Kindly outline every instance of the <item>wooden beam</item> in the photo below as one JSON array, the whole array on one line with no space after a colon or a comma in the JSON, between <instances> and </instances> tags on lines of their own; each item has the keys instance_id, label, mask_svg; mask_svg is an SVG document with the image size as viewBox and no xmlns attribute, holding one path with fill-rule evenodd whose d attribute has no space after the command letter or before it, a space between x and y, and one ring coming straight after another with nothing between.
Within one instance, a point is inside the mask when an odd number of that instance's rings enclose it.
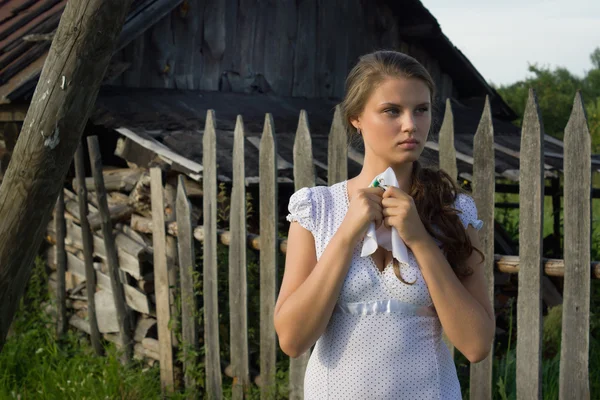
<instances>
[{"instance_id":1,"label":"wooden beam","mask_svg":"<svg viewBox=\"0 0 600 400\"><path fill-rule=\"evenodd\" d=\"M124 20L133 0L82 0L67 3L47 57L43 65L42 72L9 166L0 189L0 350L3 346L18 304L23 295L35 256L43 238L41 231L47 226L55 202L47 200L57 198L86 124L95 103L100 84L105 73Z\"/></svg>"}]
</instances>

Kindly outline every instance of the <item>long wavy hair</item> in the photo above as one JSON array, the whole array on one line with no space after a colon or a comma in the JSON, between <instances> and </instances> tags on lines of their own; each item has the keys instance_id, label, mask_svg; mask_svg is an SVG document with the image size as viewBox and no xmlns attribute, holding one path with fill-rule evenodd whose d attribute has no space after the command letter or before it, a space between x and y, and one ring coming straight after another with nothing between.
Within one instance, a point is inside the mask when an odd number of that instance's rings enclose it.
<instances>
[{"instance_id":1,"label":"long wavy hair","mask_svg":"<svg viewBox=\"0 0 600 400\"><path fill-rule=\"evenodd\" d=\"M413 199L424 226L430 235L439 241L449 263L458 277L470 276L473 271L466 265L466 261L475 250L479 253L483 262L484 254L473 246L458 216L459 211L453 207L459 193L467 193L456 184L455 180L442 170L422 167L418 161L413 161L412 182L409 194ZM350 122L361 114L369 97L377 86L386 79L392 77L413 78L422 80L429 87L432 103L435 96L435 84L425 67L412 57L396 51L377 51L362 56L349 74L346 81L346 94L341 106L346 126L350 136L358 135ZM395 275L405 284L414 284L403 279L400 273L398 262L394 259L393 264Z\"/></svg>"}]
</instances>

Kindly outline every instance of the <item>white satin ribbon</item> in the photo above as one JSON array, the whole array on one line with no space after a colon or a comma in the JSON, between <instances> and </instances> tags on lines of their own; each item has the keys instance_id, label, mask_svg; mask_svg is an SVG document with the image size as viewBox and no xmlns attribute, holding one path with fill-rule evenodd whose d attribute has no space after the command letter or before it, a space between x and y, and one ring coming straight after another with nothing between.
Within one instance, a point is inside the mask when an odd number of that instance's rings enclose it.
<instances>
[{"instance_id":1,"label":"white satin ribbon","mask_svg":"<svg viewBox=\"0 0 600 400\"><path fill-rule=\"evenodd\" d=\"M407 247L403 241L395 228L388 228L383 224L376 230L373 221L369 227L364 239L361 253L361 257L369 256L375 252L379 246L392 251L393 257L401 263L407 266L409 261ZM399 185L393 169L390 167L376 177L370 187L374 187L377 180L381 185L398 187Z\"/></svg>"},{"instance_id":2,"label":"white satin ribbon","mask_svg":"<svg viewBox=\"0 0 600 400\"><path fill-rule=\"evenodd\" d=\"M424 316L435 317L437 314L433 306L419 306L401 301L396 299L390 299L381 301L367 302L344 303L344 304L337 303L334 310L345 314L362 315L399 313L414 316Z\"/></svg>"}]
</instances>

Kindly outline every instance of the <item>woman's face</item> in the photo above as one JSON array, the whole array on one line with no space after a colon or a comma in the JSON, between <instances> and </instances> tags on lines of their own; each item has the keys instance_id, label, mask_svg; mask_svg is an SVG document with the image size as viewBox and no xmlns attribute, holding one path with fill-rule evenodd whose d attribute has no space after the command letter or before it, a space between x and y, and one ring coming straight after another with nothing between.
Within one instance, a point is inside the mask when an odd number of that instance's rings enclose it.
<instances>
[{"instance_id":1,"label":"woman's face","mask_svg":"<svg viewBox=\"0 0 600 400\"><path fill-rule=\"evenodd\" d=\"M426 83L419 79L413 78L394 78L385 79L373 92L365 105L363 112L352 123L354 127L360 129L365 145L365 156L369 157L368 153L389 165L396 165L414 161L418 159L425 145L431 123L431 104L430 91Z\"/></svg>"}]
</instances>

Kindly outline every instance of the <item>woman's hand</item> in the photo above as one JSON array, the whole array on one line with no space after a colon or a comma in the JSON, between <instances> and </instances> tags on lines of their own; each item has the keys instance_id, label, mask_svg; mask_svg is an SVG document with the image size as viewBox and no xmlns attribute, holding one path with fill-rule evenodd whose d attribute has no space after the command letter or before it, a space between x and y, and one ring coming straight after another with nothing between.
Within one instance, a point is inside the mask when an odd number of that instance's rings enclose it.
<instances>
[{"instance_id":1,"label":"woman's hand","mask_svg":"<svg viewBox=\"0 0 600 400\"><path fill-rule=\"evenodd\" d=\"M382 199L383 191L379 188L363 188L358 190L350 200L348 211L343 222L343 228L346 229L353 239L360 239L366 232L371 222L374 222L376 227L379 227L383 221L382 206Z\"/></svg>"},{"instance_id":2,"label":"woman's hand","mask_svg":"<svg viewBox=\"0 0 600 400\"><path fill-rule=\"evenodd\" d=\"M422 223L412 197L397 187L389 186L383 193L382 200L384 223L387 227L394 227L407 246L411 247L416 244L432 239Z\"/></svg>"}]
</instances>

